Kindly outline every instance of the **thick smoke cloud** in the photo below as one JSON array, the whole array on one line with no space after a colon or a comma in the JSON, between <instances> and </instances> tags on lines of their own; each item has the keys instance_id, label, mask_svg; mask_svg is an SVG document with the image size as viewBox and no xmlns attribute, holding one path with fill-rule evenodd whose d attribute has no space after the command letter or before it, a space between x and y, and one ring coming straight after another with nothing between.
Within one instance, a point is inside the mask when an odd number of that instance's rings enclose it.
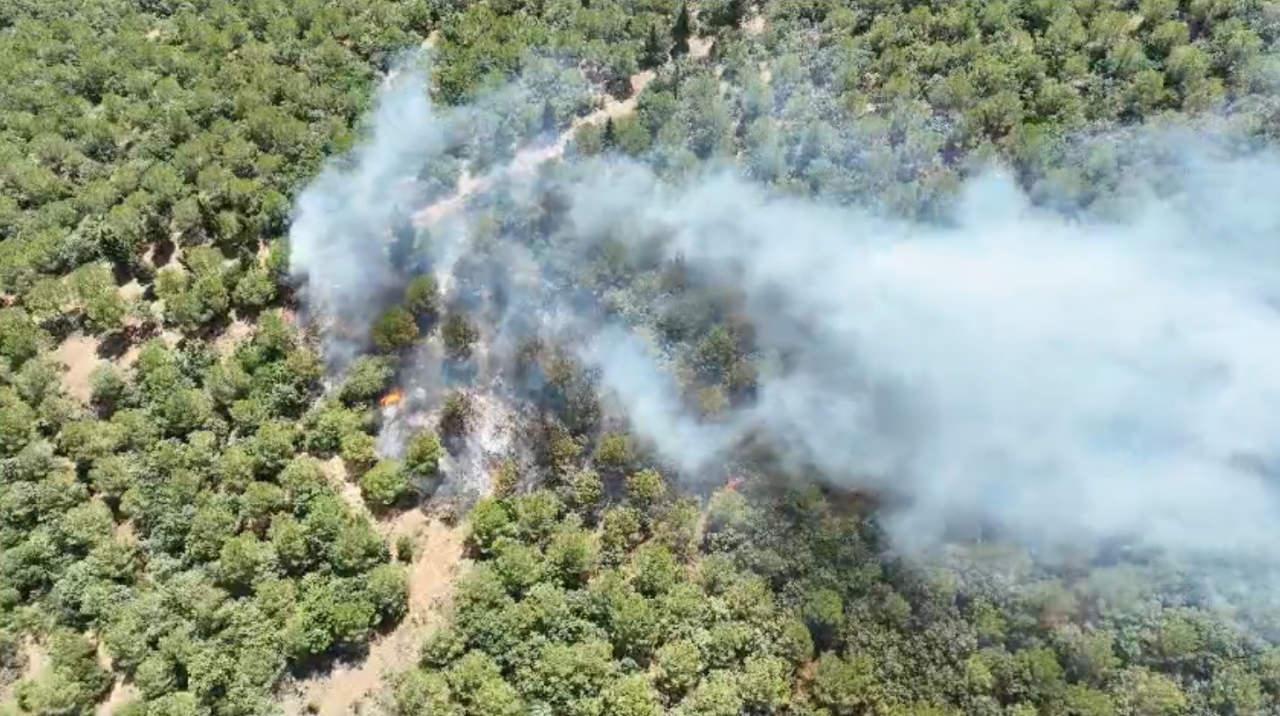
<instances>
[{"instance_id":1,"label":"thick smoke cloud","mask_svg":"<svg viewBox=\"0 0 1280 716\"><path fill-rule=\"evenodd\" d=\"M772 199L750 184L725 177L674 189L637 180L601 181L596 185L629 184L619 201L601 204L585 189L575 204L585 233L659 224L676 228L671 251L743 289L762 349L789 355L786 369L762 377L760 400L740 418L744 425L766 426L798 457L817 465L829 479L888 489L909 499L897 532L915 537L937 533L951 517L979 517L1025 536L1065 543L1097 537L1132 537L1181 550L1263 551L1274 543L1276 436L1280 430L1280 315L1273 304L1275 238L1280 212L1267 198L1280 163L1255 159L1215 162L1197 156L1191 165L1207 169L1168 198L1135 202L1129 217L1104 223L1072 221L1033 209L1012 181L995 173L970 183L952 226L936 227L880 220L862 212L818 207L804 201Z\"/></svg>"},{"instance_id":2,"label":"thick smoke cloud","mask_svg":"<svg viewBox=\"0 0 1280 716\"><path fill-rule=\"evenodd\" d=\"M1128 147L1156 146L1149 166L1135 162L1124 195L1110 198L1107 218L1074 218L1034 207L1012 179L996 168L967 183L949 222L924 224L886 218L874 212L776 196L764 187L723 172L664 182L640 164L616 160L567 162L560 172L530 166L526 152L482 185L441 201L422 250L439 272L466 260L485 233L460 206L498 194L516 203L549 187L568 206L558 251L538 254L544 236L497 236L521 262L517 287L496 274L500 325L568 324L581 340L580 358L598 369L602 388L665 459L690 474L713 467L741 437L764 434L798 470L812 468L831 483L881 490L898 498L888 526L902 545L929 543L954 523L980 521L1036 545L1088 545L1117 537L1191 556L1262 556L1279 539L1280 317L1276 304L1280 158L1267 153L1226 154L1213 142L1164 130ZM395 189L445 153L456 113L432 113L420 80L404 79L383 93L366 142L345 165L324 172L300 199L291 236L294 271L307 279L310 294L351 320L377 313L387 288L399 285L387 259L386 237L404 201ZM659 349L631 327L587 311L561 277L603 240L663 253L741 294L763 364L756 400L712 424L694 418L679 401L677 382ZM331 351L351 353L352 341L330 340ZM553 163L558 151L535 155Z\"/></svg>"},{"instance_id":3,"label":"thick smoke cloud","mask_svg":"<svg viewBox=\"0 0 1280 716\"><path fill-rule=\"evenodd\" d=\"M421 197L413 182L425 156L438 155L448 147L447 125L422 120L433 115L424 77L420 72L398 72L384 86L369 121L372 130L348 157L329 166L301 193L296 203L290 234L290 260L293 277L304 281L304 301L312 314L329 322L330 329L339 333L362 335L376 316L381 303L379 292L395 284L395 268L387 251L371 248L380 245L388 228L404 218ZM328 340L329 359L339 365L349 363L359 345L356 341Z\"/></svg>"}]
</instances>

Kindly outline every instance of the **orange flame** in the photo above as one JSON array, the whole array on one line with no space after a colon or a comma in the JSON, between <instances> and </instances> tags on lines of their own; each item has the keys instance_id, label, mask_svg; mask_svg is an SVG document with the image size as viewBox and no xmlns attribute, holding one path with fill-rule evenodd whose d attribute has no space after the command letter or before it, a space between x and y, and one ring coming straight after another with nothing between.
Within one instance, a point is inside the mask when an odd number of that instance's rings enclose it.
<instances>
[{"instance_id":1,"label":"orange flame","mask_svg":"<svg viewBox=\"0 0 1280 716\"><path fill-rule=\"evenodd\" d=\"M386 408L395 406L401 403L404 397L404 392L399 388L394 388L379 400L381 407Z\"/></svg>"},{"instance_id":2,"label":"orange flame","mask_svg":"<svg viewBox=\"0 0 1280 716\"><path fill-rule=\"evenodd\" d=\"M727 490L736 492L741 485L745 482L745 478L739 476L737 477L731 477L726 481L725 487Z\"/></svg>"}]
</instances>

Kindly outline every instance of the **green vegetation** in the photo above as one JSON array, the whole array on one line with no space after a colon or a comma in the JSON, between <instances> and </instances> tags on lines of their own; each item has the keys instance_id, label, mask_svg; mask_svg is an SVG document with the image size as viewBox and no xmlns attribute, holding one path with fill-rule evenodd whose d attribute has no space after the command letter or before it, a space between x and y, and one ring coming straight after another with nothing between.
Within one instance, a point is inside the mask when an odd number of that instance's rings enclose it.
<instances>
[{"instance_id":1,"label":"green vegetation","mask_svg":"<svg viewBox=\"0 0 1280 716\"><path fill-rule=\"evenodd\" d=\"M378 627L395 621L404 608L403 574L389 564L388 548L368 522L344 503L316 460L298 452L299 445L326 445L325 417L336 408L310 405L319 392L320 364L277 313L263 315L254 337L221 359L197 340L171 348L156 339L143 346L127 380L110 373L96 414L70 404L53 376L36 394L21 394L22 384L4 389L14 407L4 414L25 417L27 425L6 430L2 577L6 592L5 628L91 631L111 656L113 668L133 680L150 703L179 697L221 713L262 709L274 684L287 667L305 665L361 643ZM20 706L34 713L87 712L104 690L100 674L55 663L54 667L18 688ZM16 366L21 376L42 365L36 356ZM360 431L362 424L357 414L342 430ZM49 699L72 699L61 712Z\"/></svg>"},{"instance_id":2,"label":"green vegetation","mask_svg":"<svg viewBox=\"0 0 1280 716\"><path fill-rule=\"evenodd\" d=\"M98 665L97 650L140 691L139 713L260 713L268 708L276 681L290 668L303 669L365 643L374 630L397 621L405 609L404 576L368 520L349 508L311 455L326 456L373 426L360 411L320 402L321 361L277 310L261 313L251 337L225 356L212 351L211 337L234 315L253 317L282 298L283 236L291 195L325 158L347 147L379 65L427 31L426 9L387 3L130 3L107 0L84 3L7 3L0 19L0 289L10 307L0 309L0 635L4 684L20 677L18 634L39 638L49 652L48 666L17 684L13 694L20 714L88 714L114 680ZM95 371L90 405L80 405L65 393L47 351L74 330L138 345L135 361ZM368 398L372 376L348 392L356 403ZM171 341L144 339L159 330L177 330ZM133 279L141 285L134 294L118 288Z\"/></svg>"},{"instance_id":3,"label":"green vegetation","mask_svg":"<svg viewBox=\"0 0 1280 716\"><path fill-rule=\"evenodd\" d=\"M780 190L932 216L976 163L1003 157L1038 200L1085 205L1108 198L1119 157L1067 153L1077 133L1233 106L1233 121L1266 138L1276 132L1266 98L1266 53L1280 32L1274 5L1258 0L765 0L479 0L12 1L0 4L0 687L15 686L0 714L90 714L120 676L139 690L131 715L268 713L280 679L361 651L376 631L398 624L407 609L406 574L368 516L346 503L324 459L339 458L377 515L433 492L446 454L475 423L472 396L460 388L441 399L438 429L414 435L401 462L376 454L374 404L392 385L401 352L437 335L452 362L472 362L487 319L449 304L433 277L419 276L371 328L376 355L358 357L330 394L314 340L293 326L284 237L292 197L323 161L352 147L377 78L397 54L435 35L434 90L441 102L461 103L521 75L548 97L511 122L559 132L586 110L584 86L627 96L632 74L654 71L632 114L578 130L570 152L630 154L672 176L724 160ZM530 344L521 350L522 379L539 390L535 480L510 460L495 471L495 495L473 507L466 523L477 564L458 587L449 623L423 645L420 664L396 678L390 703L402 714L1035 714L1075 716L1271 713L1280 707L1280 654L1138 568L1058 575L1022 568L1010 585L887 558L872 514L806 483L764 479L699 500L667 480L641 446L603 418L590 375L555 347ZM750 331L729 301L672 266L640 271L624 252L603 252L576 281L617 313L642 315L674 360L689 402L710 417L753 396L756 369ZM74 331L100 338L105 364L93 372L87 404L70 394L51 352ZM49 653L45 669L26 674L22 640L35 638ZM251 320L251 335L227 347L217 341L232 319ZM408 540L394 547L399 562L415 558ZM496 232L528 217L496 217ZM479 168L498 156L463 156Z\"/></svg>"},{"instance_id":4,"label":"green vegetation","mask_svg":"<svg viewBox=\"0 0 1280 716\"><path fill-rule=\"evenodd\" d=\"M1017 586L999 585L948 569L922 570L884 556L874 524L811 486L769 486L748 495L726 488L710 497L704 531L697 531L698 511L666 489L659 474L649 469L626 479L626 492L602 506L576 507L574 482L479 503L470 515L470 542L481 561L458 585L450 626L430 636L422 648L420 666L395 682L397 713L420 713L425 697L442 713L491 714L490 696L512 713L614 714L1134 714L1259 713L1279 695L1271 675L1280 656L1197 609L1155 606L1145 591L1124 596L1115 588L1144 590L1132 575L1100 569L1082 580L1025 575Z\"/></svg>"}]
</instances>

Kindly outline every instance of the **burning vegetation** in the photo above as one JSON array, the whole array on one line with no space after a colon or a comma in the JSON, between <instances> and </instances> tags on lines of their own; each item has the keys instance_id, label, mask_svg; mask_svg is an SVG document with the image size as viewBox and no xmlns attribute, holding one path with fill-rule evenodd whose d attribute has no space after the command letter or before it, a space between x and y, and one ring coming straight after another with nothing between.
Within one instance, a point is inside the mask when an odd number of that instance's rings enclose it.
<instances>
[{"instance_id":1,"label":"burning vegetation","mask_svg":"<svg viewBox=\"0 0 1280 716\"><path fill-rule=\"evenodd\" d=\"M385 394L379 399L379 405L385 409L397 407L402 403L405 397L404 391L399 388L394 388Z\"/></svg>"}]
</instances>

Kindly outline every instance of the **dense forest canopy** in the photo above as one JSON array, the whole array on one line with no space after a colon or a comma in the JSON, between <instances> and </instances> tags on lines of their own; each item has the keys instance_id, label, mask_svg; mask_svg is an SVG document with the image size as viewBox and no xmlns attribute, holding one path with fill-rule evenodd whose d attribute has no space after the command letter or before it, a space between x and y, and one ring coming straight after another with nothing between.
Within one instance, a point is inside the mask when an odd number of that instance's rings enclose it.
<instances>
[{"instance_id":1,"label":"dense forest canopy","mask_svg":"<svg viewBox=\"0 0 1280 716\"><path fill-rule=\"evenodd\" d=\"M778 445L746 439L704 475L689 475L602 389L610 381L572 345L517 323L526 258L577 307L640 332L662 352L679 389L677 432L699 436L760 398L772 356L741 290L696 262L642 251L626 232L662 233L642 222L585 243L574 233L598 166L623 163L673 186L711 172L729 173L767 195L932 227L951 223L967 180L998 163L1033 204L1072 218L1123 215L1135 195L1133 167L1165 166L1144 191L1186 188L1175 138L1212 133L1215 153L1265 153L1278 132L1273 47L1280 33L1280 5L1262 0L417 0L11 1L0 4L0 714L235 715L279 712L291 687L365 655L420 618L411 575L440 558L395 525L424 509L456 525L468 548L448 609L414 655L386 671L361 708L397 714L1035 714L1076 716L1280 713L1280 656L1270 604L1129 544L1089 546L1048 563L979 529L923 557L904 552L885 529L880 495L850 475L821 475L778 459ZM356 218L310 235L306 216ZM365 258L292 242L313 234ZM378 145L387 121L406 130ZM1264 208L1251 230L1274 229Z\"/></svg>"}]
</instances>

